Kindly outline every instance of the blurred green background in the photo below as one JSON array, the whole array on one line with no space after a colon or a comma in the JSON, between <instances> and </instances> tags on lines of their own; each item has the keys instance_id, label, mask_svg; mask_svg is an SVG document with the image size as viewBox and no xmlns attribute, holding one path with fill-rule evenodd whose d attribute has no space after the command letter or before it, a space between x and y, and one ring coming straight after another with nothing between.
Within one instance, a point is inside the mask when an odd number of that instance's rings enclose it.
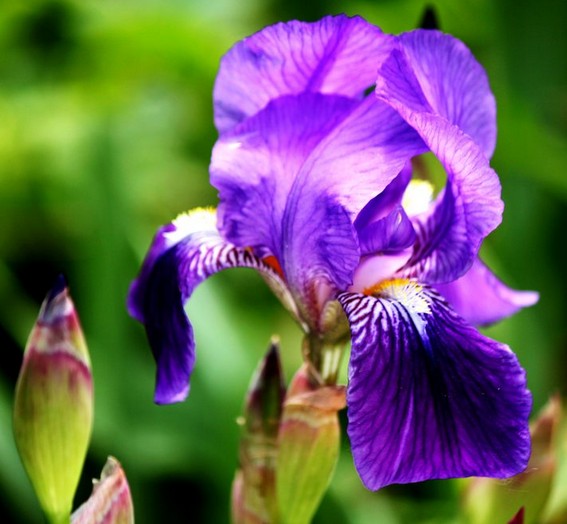
<instances>
[{"instance_id":1,"label":"blurred green background","mask_svg":"<svg viewBox=\"0 0 567 524\"><path fill-rule=\"evenodd\" d=\"M197 338L198 358L188 402L159 408L152 403L155 367L141 327L125 314L125 296L157 227L191 207L216 204L216 193L208 184L207 167L215 137L212 114L211 92L220 57L234 42L274 22L294 18L313 20L330 13L360 14L389 32L399 32L419 26L426 2L419 0L325 1L275 0L120 0L37 0L0 2L0 466L0 513L3 522L38 523L43 520L11 439L11 405L23 347L44 296L59 271L66 274L83 323L92 358L96 390L96 416L92 443L76 503L85 500L109 453L120 459L129 477L139 524L163 522L220 523L228 521L229 490L236 461L238 430L236 423L249 378L272 333L280 334L287 377L299 365L300 332L257 276L245 269L218 274L199 288L189 306ZM486 68L498 103L499 138L493 165L501 177L506 208L503 225L487 240L483 255L510 286L541 291L540 304L486 331L513 347L527 371L536 409L555 391L567 392L567 246L565 241L567 220L567 3L550 0L535 2L507 0L432 1L442 29L462 39ZM388 488L376 494L365 491L356 475L345 438L339 467L315 522L356 523L457 522L458 484L450 481Z\"/></svg>"}]
</instances>

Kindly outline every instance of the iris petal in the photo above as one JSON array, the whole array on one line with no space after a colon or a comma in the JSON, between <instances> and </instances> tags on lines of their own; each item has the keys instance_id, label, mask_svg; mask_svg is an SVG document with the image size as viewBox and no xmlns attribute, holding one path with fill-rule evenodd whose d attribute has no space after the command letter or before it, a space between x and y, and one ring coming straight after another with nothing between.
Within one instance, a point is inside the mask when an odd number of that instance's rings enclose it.
<instances>
[{"instance_id":1,"label":"iris petal","mask_svg":"<svg viewBox=\"0 0 567 524\"><path fill-rule=\"evenodd\" d=\"M440 283L452 281L464 274L472 264L482 241L500 222L503 209L500 184L496 173L490 168L486 155L487 144L479 145L458 124L467 127L469 120L460 118L468 110L455 104L474 101L475 91L467 92L467 96L460 99L458 91L450 96L454 106L449 110L435 102L450 87L433 83L421 85L423 74L414 61L416 57L410 54L400 45L383 64L379 72L376 91L378 97L395 109L406 122L417 131L430 150L439 158L447 173L447 186L437 199L431 212L419 220L418 243L415 253L408 265L407 275L414 276L427 283ZM487 93L479 88L478 93L479 105ZM430 57L420 67L424 68Z\"/></svg>"},{"instance_id":2,"label":"iris petal","mask_svg":"<svg viewBox=\"0 0 567 524\"><path fill-rule=\"evenodd\" d=\"M362 208L396 178L412 156L423 151L425 147L418 135L389 107L371 96L359 102L344 97L307 93L281 97L231 131L221 136L214 149L211 164L211 181L219 190L221 202L219 209L221 231L228 240L238 246L267 247L278 260L298 303L320 304L323 295L314 301L312 289L325 280L327 290L346 289L352 282L353 274L359 260L359 247L352 223ZM314 321L312 314L305 311L308 322Z\"/></svg>"},{"instance_id":3,"label":"iris petal","mask_svg":"<svg viewBox=\"0 0 567 524\"><path fill-rule=\"evenodd\" d=\"M189 391L189 380L195 361L195 343L192 326L184 310L184 305L198 284L216 272L233 267L249 267L259 270L287 307L293 309L293 304L284 283L274 269L246 249L238 248L222 239L215 226L216 216L214 210L197 210L180 217L157 232L138 277L132 284L128 298L128 309L131 315L144 324L157 367L155 398L156 403L172 403L185 399Z\"/></svg>"},{"instance_id":4,"label":"iris petal","mask_svg":"<svg viewBox=\"0 0 567 524\"><path fill-rule=\"evenodd\" d=\"M516 474L526 467L530 451L528 420L532 398L526 387L525 373L509 348L482 335L451 310L438 294L407 279L387 282L371 296L345 292L338 297L351 325L352 344L347 395L349 424L348 431L356 467L365 485L374 490L390 484L476 475L503 478Z\"/></svg>"},{"instance_id":5,"label":"iris petal","mask_svg":"<svg viewBox=\"0 0 567 524\"><path fill-rule=\"evenodd\" d=\"M215 122L219 131L223 133L257 112L273 100L284 95L298 94L302 92L325 93L360 98L365 90L375 83L376 69L389 50L392 38L359 17L350 18L341 15L326 17L319 21L312 23L294 21L273 25L237 43L222 59L214 90Z\"/></svg>"},{"instance_id":6,"label":"iris petal","mask_svg":"<svg viewBox=\"0 0 567 524\"><path fill-rule=\"evenodd\" d=\"M282 245L285 250L284 269L291 290L302 313L302 318L309 324L312 331L321 332L320 322L324 304L333 297L337 289L346 289L352 282L354 270L360 260L359 249L354 228L345 209L331 196L314 192L307 186L294 186L297 191L292 191L284 217ZM301 197L306 194L308 198ZM305 182L309 184L310 179Z\"/></svg>"},{"instance_id":7,"label":"iris petal","mask_svg":"<svg viewBox=\"0 0 567 524\"><path fill-rule=\"evenodd\" d=\"M302 95L279 98L262 111L219 139L214 147L210 166L211 182L219 191L220 202L219 211L219 227L228 240L239 246L267 247L282 263L283 257L281 245L283 215L291 189L306 160L314 149L356 106L356 102L344 97L328 96L307 93Z\"/></svg>"},{"instance_id":8,"label":"iris petal","mask_svg":"<svg viewBox=\"0 0 567 524\"><path fill-rule=\"evenodd\" d=\"M511 289L504 284L477 258L468 272L457 280L448 284L436 285L437 290L462 317L472 324L477 325L491 324L515 313L521 309L535 304L539 298L538 292L529 291L519 291Z\"/></svg>"},{"instance_id":9,"label":"iris petal","mask_svg":"<svg viewBox=\"0 0 567 524\"><path fill-rule=\"evenodd\" d=\"M489 159L492 155L496 141L496 109L495 100L490 88L485 71L464 44L456 38L438 31L424 30L415 30L399 35L398 41L426 100L432 111L458 127L478 144Z\"/></svg>"}]
</instances>

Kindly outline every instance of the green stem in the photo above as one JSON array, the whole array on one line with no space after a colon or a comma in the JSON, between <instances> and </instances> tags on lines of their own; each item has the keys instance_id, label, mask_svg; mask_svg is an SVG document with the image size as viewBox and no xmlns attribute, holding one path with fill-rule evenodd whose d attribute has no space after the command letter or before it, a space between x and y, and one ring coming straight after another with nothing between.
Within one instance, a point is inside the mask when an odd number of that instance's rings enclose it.
<instances>
[{"instance_id":1,"label":"green stem","mask_svg":"<svg viewBox=\"0 0 567 524\"><path fill-rule=\"evenodd\" d=\"M63 512L56 514L46 514L47 519L49 523L50 524L70 524L70 511L65 511L67 512Z\"/></svg>"},{"instance_id":2,"label":"green stem","mask_svg":"<svg viewBox=\"0 0 567 524\"><path fill-rule=\"evenodd\" d=\"M308 335L304 338L303 345L303 351L304 357L309 365L309 371L313 382L322 386L324 385L329 386L336 385L341 362L344 351L344 343L326 343L321 337L314 335Z\"/></svg>"}]
</instances>

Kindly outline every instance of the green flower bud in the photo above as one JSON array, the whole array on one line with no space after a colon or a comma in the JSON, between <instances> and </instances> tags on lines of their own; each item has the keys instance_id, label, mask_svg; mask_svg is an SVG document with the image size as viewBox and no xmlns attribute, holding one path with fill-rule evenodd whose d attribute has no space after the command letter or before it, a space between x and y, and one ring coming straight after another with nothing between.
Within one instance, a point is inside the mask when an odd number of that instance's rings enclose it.
<instances>
[{"instance_id":1,"label":"green flower bud","mask_svg":"<svg viewBox=\"0 0 567 524\"><path fill-rule=\"evenodd\" d=\"M232 516L234 524L267 523L275 523L277 516L277 506L275 490L275 473L277 450L277 437L285 391L285 385L279 357L278 341L274 339L266 355L260 363L251 382L248 393L242 422L243 432L240 445L240 469L237 471L232 490Z\"/></svg>"},{"instance_id":2,"label":"green flower bud","mask_svg":"<svg viewBox=\"0 0 567 524\"><path fill-rule=\"evenodd\" d=\"M88 353L78 317L62 276L58 281L43 303L37 320L26 345L23 362L16 388L13 425L16 444L22 461L44 512L51 523L68 523L74 495L83 465L91 433L93 413L93 386Z\"/></svg>"},{"instance_id":3,"label":"green flower bud","mask_svg":"<svg viewBox=\"0 0 567 524\"><path fill-rule=\"evenodd\" d=\"M346 405L344 387L335 386L319 387L310 380L307 366L303 365L295 376L289 387L284 406L278 439L277 476L277 493L280 519L283 524L306 524L310 522L331 480L338 456L340 440L340 428L338 420L338 411Z\"/></svg>"},{"instance_id":4,"label":"green flower bud","mask_svg":"<svg viewBox=\"0 0 567 524\"><path fill-rule=\"evenodd\" d=\"M94 481L92 496L71 516L71 524L134 524L134 513L130 490L125 474L119 462L114 457L109 457L102 471L100 481Z\"/></svg>"}]
</instances>

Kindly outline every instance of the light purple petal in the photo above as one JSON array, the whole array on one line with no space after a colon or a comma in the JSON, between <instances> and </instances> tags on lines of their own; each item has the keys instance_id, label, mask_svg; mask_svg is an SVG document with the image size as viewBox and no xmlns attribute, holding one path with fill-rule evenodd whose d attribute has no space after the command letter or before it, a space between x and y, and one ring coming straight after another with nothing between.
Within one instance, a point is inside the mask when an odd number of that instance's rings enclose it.
<instances>
[{"instance_id":1,"label":"light purple petal","mask_svg":"<svg viewBox=\"0 0 567 524\"><path fill-rule=\"evenodd\" d=\"M284 250L283 267L290 289L302 313L302 317L314 332L321 332L320 322L324 304L334 295L337 289L346 289L352 282L354 271L360 259L358 244L354 228L346 210L329 195L316 193L309 184L310 180L306 180L306 186L295 185L289 199L283 219L282 249Z\"/></svg>"},{"instance_id":2,"label":"light purple petal","mask_svg":"<svg viewBox=\"0 0 567 524\"><path fill-rule=\"evenodd\" d=\"M284 300L287 291L283 282L275 270L248 250L235 247L221 238L215 226L216 216L215 211L200 209L179 217L171 223L164 226L157 232L137 279L132 283L128 298L128 310L131 315L144 324L157 367L155 402L159 404L177 402L185 399L189 391L189 380L195 361L195 344L192 327L184 311L184 305L198 284L211 275L226 268L237 267L249 267L259 270Z\"/></svg>"},{"instance_id":3,"label":"light purple petal","mask_svg":"<svg viewBox=\"0 0 567 524\"><path fill-rule=\"evenodd\" d=\"M426 146L417 133L400 118L388 105L377 101L375 97L369 96L357 106L351 112L318 146L310 155L302 169L302 175L309 178L311 184L336 196L338 200L349 213L353 221L370 201L385 190L404 169L410 158L426 151Z\"/></svg>"},{"instance_id":4,"label":"light purple petal","mask_svg":"<svg viewBox=\"0 0 567 524\"><path fill-rule=\"evenodd\" d=\"M531 395L526 388L525 373L509 348L482 335L450 309L440 296L410 280L394 280L384 283L374 297L346 292L338 297L350 322L352 341L347 398L350 442L357 470L367 488L375 490L390 484L457 477L480 476L507 478L526 468L530 452L528 418L531 407Z\"/></svg>"},{"instance_id":5,"label":"light purple petal","mask_svg":"<svg viewBox=\"0 0 567 524\"><path fill-rule=\"evenodd\" d=\"M352 222L365 205L388 186L412 156L425 150L423 143L416 133L390 108L370 96L359 103L342 97L305 93L301 95L282 97L272 102L263 110L220 138L214 150L211 165L211 181L219 190L221 204L219 208L220 228L226 238L238 246L264 247L277 258L283 268L286 279L299 303L313 303L313 287L317 279L326 282L329 294L333 288L345 289L350 285L359 257L358 245Z\"/></svg>"},{"instance_id":6,"label":"light purple petal","mask_svg":"<svg viewBox=\"0 0 567 524\"><path fill-rule=\"evenodd\" d=\"M431 213L421 219L417 246L406 273L428 283L440 283L452 281L466 272L473 262L483 239L500 223L503 207L500 196L501 190L497 175L490 167L483 151L469 136L442 116L434 112L427 102L407 57L401 49L395 49L380 69L376 92L379 98L393 107L408 124L416 130L432 152L439 158L447 173L447 184L443 193L439 196Z\"/></svg>"},{"instance_id":7,"label":"light purple petal","mask_svg":"<svg viewBox=\"0 0 567 524\"><path fill-rule=\"evenodd\" d=\"M390 49L392 37L383 34L381 30L359 17L349 18L344 15L326 17L314 23L294 21L273 25L237 43L222 59L214 90L215 123L219 132L223 133L262 109L271 101L281 96L307 92L333 94L356 98L360 98L365 90L374 84L377 68Z\"/></svg>"},{"instance_id":8,"label":"light purple petal","mask_svg":"<svg viewBox=\"0 0 567 524\"><path fill-rule=\"evenodd\" d=\"M418 29L398 36L398 41L403 49L404 55L424 97L410 110L420 112L431 112L437 114L458 127L478 144L489 159L492 155L496 141L496 107L494 97L491 91L485 71L464 44L452 36L436 31Z\"/></svg>"},{"instance_id":9,"label":"light purple petal","mask_svg":"<svg viewBox=\"0 0 567 524\"><path fill-rule=\"evenodd\" d=\"M479 325L491 324L515 313L521 309L535 304L539 298L538 292L529 291L516 291L506 286L477 258L469 271L459 279L453 282L436 286L437 291L442 295L458 314L472 324Z\"/></svg>"},{"instance_id":10,"label":"light purple petal","mask_svg":"<svg viewBox=\"0 0 567 524\"><path fill-rule=\"evenodd\" d=\"M312 151L337 125L349 115L357 103L347 98L306 93L302 95L279 98L262 111L219 139L214 148L210 168L212 185L219 189L219 227L228 240L239 246L266 247L282 262L281 244L283 215L292 185Z\"/></svg>"}]
</instances>

